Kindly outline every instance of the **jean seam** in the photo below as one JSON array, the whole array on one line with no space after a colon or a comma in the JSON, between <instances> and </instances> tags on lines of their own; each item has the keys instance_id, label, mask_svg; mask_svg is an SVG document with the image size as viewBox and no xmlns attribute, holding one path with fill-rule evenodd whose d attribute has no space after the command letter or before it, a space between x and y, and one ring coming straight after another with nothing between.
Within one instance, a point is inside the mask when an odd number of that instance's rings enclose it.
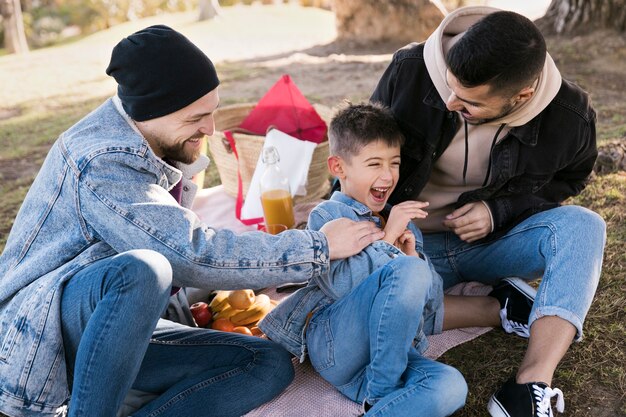
<instances>
[{"instance_id":1,"label":"jean seam","mask_svg":"<svg viewBox=\"0 0 626 417\"><path fill-rule=\"evenodd\" d=\"M539 224L534 224L515 231L514 233L508 233L498 238L488 242L477 244L467 247L460 249L450 250L446 249L446 253L449 255L455 255L463 253L471 250L478 247L488 246L496 242L501 241L509 237L512 237L520 233L528 231L533 229L540 228L548 228L552 232L553 236L557 233L556 228L553 223L537 223Z\"/></svg>"},{"instance_id":2,"label":"jean seam","mask_svg":"<svg viewBox=\"0 0 626 417\"><path fill-rule=\"evenodd\" d=\"M552 263L547 261L545 263L546 267L543 273L541 281L543 285L541 289L539 304L542 307L546 302L547 296L550 292L550 286L552 282L550 278L552 274ZM552 234L550 240L550 255L554 258L557 252L557 236L556 231L551 227Z\"/></svg>"},{"instance_id":3,"label":"jean seam","mask_svg":"<svg viewBox=\"0 0 626 417\"><path fill-rule=\"evenodd\" d=\"M426 373L414 368L416 370L421 372L425 376L420 380L419 384L415 384L401 394L402 395L397 396L386 404L379 410L377 410L373 417L379 415L385 415L385 410L397 403L402 401L403 399L408 397L414 392L419 389L423 389L423 388L428 386L428 384L424 384L423 380L429 380L430 376Z\"/></svg>"},{"instance_id":4,"label":"jean seam","mask_svg":"<svg viewBox=\"0 0 626 417\"><path fill-rule=\"evenodd\" d=\"M462 248L453 250L449 248L449 243L450 235L446 232L445 239L445 246L444 251L445 255L440 257L430 257L436 259L445 258L448 262L455 274L459 277L461 282L465 280L462 275L461 275L455 260L456 256L460 255L478 248L488 246L496 242L502 241L508 238L527 231L538 228L547 228L552 232L552 236L555 240L557 232L556 227L553 223L541 222L520 228L513 233L510 232L498 238L488 242L476 244L472 244L471 246L465 245ZM552 254L554 257L556 250L556 242L552 246Z\"/></svg>"},{"instance_id":5,"label":"jean seam","mask_svg":"<svg viewBox=\"0 0 626 417\"><path fill-rule=\"evenodd\" d=\"M119 302L121 290L127 286L128 282L127 277L125 273L120 273L125 268L115 267L109 267L109 271L115 270L118 275L122 277L122 283L117 291L114 292L114 308L107 310L109 318L106 321L106 323L99 335L95 349L91 351L84 371L80 373L87 376L91 373L94 366L93 358L99 356L99 353L104 345L102 336L109 331L111 327L110 323L114 322L112 317L119 314L121 303ZM85 390L85 383L79 389L79 395L84 394ZM91 378L85 378L86 385L90 384L86 381L91 381ZM83 410L79 410L79 416ZM74 370L75 372L75 365Z\"/></svg>"},{"instance_id":6,"label":"jean seam","mask_svg":"<svg viewBox=\"0 0 626 417\"><path fill-rule=\"evenodd\" d=\"M389 310L388 306L390 298L397 293L398 286L397 279L394 279L390 285L390 288L388 292L383 306L381 315L379 319L376 331L376 355L380 355L380 348L385 342L380 337L382 332L381 329L381 322L386 319L387 316L389 316L388 311ZM394 263L389 263L384 267L393 270L393 277L397 276L398 271ZM379 398L372 398L369 388L366 388L367 398L374 400L378 400Z\"/></svg>"},{"instance_id":7,"label":"jean seam","mask_svg":"<svg viewBox=\"0 0 626 417\"><path fill-rule=\"evenodd\" d=\"M204 388L217 382L219 382L232 377L248 373L252 368L256 366L256 362L258 357L257 350L244 345L237 344L233 344L245 348L253 353L253 360L244 367L240 367L202 381L180 392L174 396L164 404L157 409L151 412L147 417L155 417L167 411L168 408L174 404L184 399L191 393Z\"/></svg>"},{"instance_id":8,"label":"jean seam","mask_svg":"<svg viewBox=\"0 0 626 417\"><path fill-rule=\"evenodd\" d=\"M190 393L204 388L214 383L222 381L226 379L246 373L252 365L248 365L244 368L238 368L200 382L180 392L173 397L160 407L149 414L148 417L155 417L166 411L169 407L178 402L185 399Z\"/></svg>"},{"instance_id":9,"label":"jean seam","mask_svg":"<svg viewBox=\"0 0 626 417\"><path fill-rule=\"evenodd\" d=\"M225 341L213 342L199 341L195 342L171 341L167 341L151 338L149 341L150 344L160 345L175 346L213 346L218 345L233 346L242 347L254 351L254 349L251 349L249 345L237 342Z\"/></svg>"}]
</instances>

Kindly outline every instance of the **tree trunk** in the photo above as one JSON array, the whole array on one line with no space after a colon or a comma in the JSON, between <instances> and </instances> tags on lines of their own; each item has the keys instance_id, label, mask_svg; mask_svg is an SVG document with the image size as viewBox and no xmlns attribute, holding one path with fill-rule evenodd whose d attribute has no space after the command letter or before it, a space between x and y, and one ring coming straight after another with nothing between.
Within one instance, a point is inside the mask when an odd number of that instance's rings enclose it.
<instances>
[{"instance_id":1,"label":"tree trunk","mask_svg":"<svg viewBox=\"0 0 626 417\"><path fill-rule=\"evenodd\" d=\"M552 0L550 5L544 16L536 21L537 26L546 34L562 34L583 33L598 29L614 29L623 33L626 29L626 0Z\"/></svg>"},{"instance_id":2,"label":"tree trunk","mask_svg":"<svg viewBox=\"0 0 626 417\"><path fill-rule=\"evenodd\" d=\"M217 16L219 13L220 6L219 5L218 0L199 0L199 21L209 20Z\"/></svg>"},{"instance_id":3,"label":"tree trunk","mask_svg":"<svg viewBox=\"0 0 626 417\"><path fill-rule=\"evenodd\" d=\"M445 10L438 1L422 0L334 0L334 9L336 17L338 36L339 40L348 40L363 43L374 41L421 41L426 39L436 28L446 14Z\"/></svg>"},{"instance_id":4,"label":"tree trunk","mask_svg":"<svg viewBox=\"0 0 626 417\"><path fill-rule=\"evenodd\" d=\"M3 18L4 36L4 44L8 53L25 53L29 50L25 35L24 26L20 2L20 0L0 0L0 12Z\"/></svg>"}]
</instances>

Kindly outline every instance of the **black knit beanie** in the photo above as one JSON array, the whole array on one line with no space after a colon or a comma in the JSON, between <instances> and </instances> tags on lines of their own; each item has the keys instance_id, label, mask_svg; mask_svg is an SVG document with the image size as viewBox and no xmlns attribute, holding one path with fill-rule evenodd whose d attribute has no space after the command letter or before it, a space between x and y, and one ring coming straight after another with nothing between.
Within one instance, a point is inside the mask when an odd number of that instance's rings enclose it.
<instances>
[{"instance_id":1,"label":"black knit beanie","mask_svg":"<svg viewBox=\"0 0 626 417\"><path fill-rule=\"evenodd\" d=\"M117 93L125 110L133 120L142 121L153 119L172 113L192 103L217 87L219 82L214 65L206 55L188 39L180 33L164 25L155 25L139 31L123 39L114 47L109 65L106 71L107 75L114 77L118 84Z\"/></svg>"}]
</instances>

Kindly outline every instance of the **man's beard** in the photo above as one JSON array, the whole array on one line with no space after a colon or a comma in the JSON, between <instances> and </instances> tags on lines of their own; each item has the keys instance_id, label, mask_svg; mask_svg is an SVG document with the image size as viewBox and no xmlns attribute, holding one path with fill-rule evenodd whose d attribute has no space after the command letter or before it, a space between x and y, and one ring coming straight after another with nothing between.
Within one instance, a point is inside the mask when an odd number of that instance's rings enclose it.
<instances>
[{"instance_id":1,"label":"man's beard","mask_svg":"<svg viewBox=\"0 0 626 417\"><path fill-rule=\"evenodd\" d=\"M161 150L163 154L163 158L184 163L186 164L190 164L194 162L198 159L201 152L200 148L189 151L185 151L185 145L187 141L182 142L171 146L167 146L161 145ZM196 135L188 139L198 139L203 140L204 136L203 134L199 134L201 135Z\"/></svg>"},{"instance_id":2,"label":"man's beard","mask_svg":"<svg viewBox=\"0 0 626 417\"><path fill-rule=\"evenodd\" d=\"M486 119L470 120L465 119L469 124L474 125L479 125L488 123L499 119L502 118L512 112L513 108L515 107L516 103L507 103L502 109L502 110L497 116Z\"/></svg>"}]
</instances>

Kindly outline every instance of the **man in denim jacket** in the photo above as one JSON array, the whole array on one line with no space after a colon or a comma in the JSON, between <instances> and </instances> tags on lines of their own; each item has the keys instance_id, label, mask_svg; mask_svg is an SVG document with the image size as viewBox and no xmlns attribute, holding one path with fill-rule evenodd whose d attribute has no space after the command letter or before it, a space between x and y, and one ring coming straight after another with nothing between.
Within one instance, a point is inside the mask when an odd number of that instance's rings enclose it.
<instances>
[{"instance_id":1,"label":"man in denim jacket","mask_svg":"<svg viewBox=\"0 0 626 417\"><path fill-rule=\"evenodd\" d=\"M328 274L329 260L350 256L384 235L372 223L336 222L317 232L292 230L277 236L256 232L237 235L227 230L215 230L202 223L189 208L195 189L189 176L207 166L206 158L200 155L202 137L214 133L213 112L218 104L218 79L211 61L185 37L165 26L153 26L125 38L115 47L107 73L118 81L118 93L60 136L51 149L16 218L0 262L0 411L11 416L115 416L131 387L144 400L133 416L186 416L205 415L240 416L276 395L293 379L290 355L276 344L266 340L186 326L162 318L171 294L186 286L207 289L259 288L298 280L317 279Z\"/></svg>"},{"instance_id":2,"label":"man in denim jacket","mask_svg":"<svg viewBox=\"0 0 626 417\"><path fill-rule=\"evenodd\" d=\"M517 276L529 280L543 277L529 318L530 338L528 350L517 373L492 396L488 408L494 417L552 416L551 397L558 396L557 410L563 410L562 392L550 388L555 369L573 341L581 339L583 322L592 301L600 275L605 239L605 223L597 214L577 206L560 206L561 201L582 191L596 159L595 115L586 92L562 78L552 59L547 53L544 39L532 22L518 14L485 7L460 8L448 15L425 43L408 45L397 52L372 95L372 100L390 106L407 139L403 149L399 184L390 200L393 205L408 200L429 201L429 217L415 221L424 234L424 248L443 279L446 288L460 281L475 280L493 284L508 276Z\"/></svg>"}]
</instances>

